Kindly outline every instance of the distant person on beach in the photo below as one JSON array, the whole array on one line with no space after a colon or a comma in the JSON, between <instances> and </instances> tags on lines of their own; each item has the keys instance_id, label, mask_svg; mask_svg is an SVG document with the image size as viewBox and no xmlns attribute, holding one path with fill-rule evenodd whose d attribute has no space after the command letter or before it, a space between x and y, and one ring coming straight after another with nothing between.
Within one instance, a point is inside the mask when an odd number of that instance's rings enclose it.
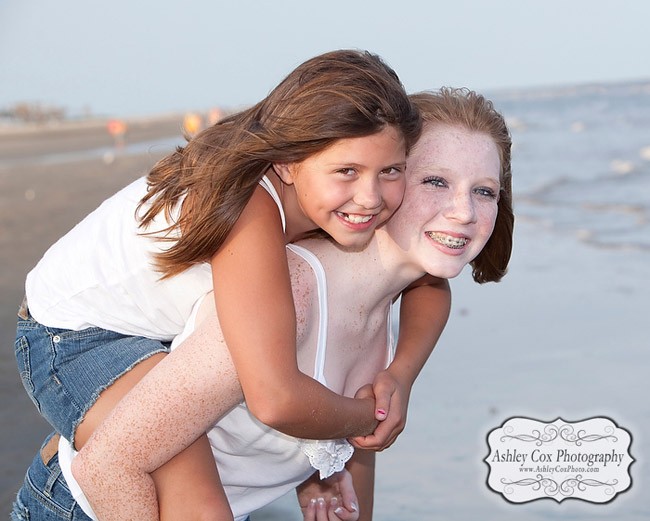
<instances>
[{"instance_id":1,"label":"distant person on beach","mask_svg":"<svg viewBox=\"0 0 650 521\"><path fill-rule=\"evenodd\" d=\"M202 121L201 116L195 113L189 113L184 116L183 123L183 129L185 133L192 137L196 135L202 128Z\"/></svg>"},{"instance_id":2,"label":"distant person on beach","mask_svg":"<svg viewBox=\"0 0 650 521\"><path fill-rule=\"evenodd\" d=\"M113 137L116 147L120 148L124 147L125 143L125 138L128 127L126 123L123 121L115 119L110 119L107 124L107 129L110 135Z\"/></svg>"},{"instance_id":3,"label":"distant person on beach","mask_svg":"<svg viewBox=\"0 0 650 521\"><path fill-rule=\"evenodd\" d=\"M428 279L403 294L400 338L393 363L378 375L373 386L375 398L352 399L338 395L299 370L296 358L296 320L284 245L319 230L346 249L362 249L372 237L375 229L391 216L403 198L405 155L420 133L421 121L393 70L372 54L355 51L337 51L313 58L297 68L261 102L210 127L158 163L148 176L131 184L103 204L48 250L26 280L26 300L20 309L15 351L24 386L40 412L62 436L80 449L101 420L136 382L165 355L172 339L181 332L198 297L213 289L222 330L250 411L264 423L290 435L320 440L369 435L356 443L370 450L389 446L403 428L411 385L440 332L434 318L449 307L447 284ZM152 493L134 518L157 517L158 505Z\"/></svg>"},{"instance_id":4,"label":"distant person on beach","mask_svg":"<svg viewBox=\"0 0 650 521\"><path fill-rule=\"evenodd\" d=\"M298 358L301 369L324 382L339 393L352 395L390 362L391 352L387 315L395 296L406 286L426 273L447 278L456 276L470 262L476 282L499 281L505 273L511 252L513 219L511 203L510 138L504 120L483 97L472 92L443 89L440 93L423 93L412 97L424 117L424 131L408 160L406 191L402 206L384 226L378 229L366 249L356 252L344 251L331 241L307 240L287 247L298 320ZM123 500L134 501L133 484L142 477L130 475L138 468L141 474L157 465L156 460L167 460L179 439L187 435L184 445L195 439L188 424L207 411L216 419L242 396L218 324L213 299L208 296L194 310L184 333L174 341L175 349L116 409L84 448L83 485L93 504L107 503L117 510L124 508ZM231 508L239 521L310 476L315 461L304 455L319 453L319 449L346 462L348 442L308 442L289 438L257 422L242 404L219 421L208 433ZM309 501L316 479L303 486L300 497L306 519L371 519L375 452L356 451L348 463L361 499L361 510L355 511L350 503L355 500L344 472L335 476L334 492L346 494L333 503ZM53 450L45 464L40 455L35 458L26 481L40 487L53 482L50 471L60 464L71 485L69 444L62 441L58 458ZM179 491L154 473L162 506ZM201 482L193 484L182 498L192 511L201 499L191 494L201 489ZM53 499L79 513L70 494L61 486ZM24 508L48 510L23 488L20 495ZM222 375L216 386L200 385L201 380L212 381L216 372ZM328 476L333 469L330 459L317 470ZM170 380L191 382L191 386L169 387ZM349 309L365 310L361 319ZM446 314L437 318L441 326L446 320ZM197 479L197 471L185 479ZM224 401L224 393L233 395Z\"/></svg>"}]
</instances>

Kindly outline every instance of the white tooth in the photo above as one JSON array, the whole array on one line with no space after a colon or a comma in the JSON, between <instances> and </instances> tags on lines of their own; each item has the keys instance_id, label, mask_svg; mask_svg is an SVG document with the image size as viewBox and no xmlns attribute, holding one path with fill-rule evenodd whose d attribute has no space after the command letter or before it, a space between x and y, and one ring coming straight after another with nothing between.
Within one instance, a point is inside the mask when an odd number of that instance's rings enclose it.
<instances>
[{"instance_id":1,"label":"white tooth","mask_svg":"<svg viewBox=\"0 0 650 521\"><path fill-rule=\"evenodd\" d=\"M366 216L351 214L338 213L344 218L344 219L352 223L358 224L359 223L365 223L369 221L370 221L373 216L372 215Z\"/></svg>"},{"instance_id":2,"label":"white tooth","mask_svg":"<svg viewBox=\"0 0 650 521\"><path fill-rule=\"evenodd\" d=\"M427 235L436 242L450 248L455 249L459 249L466 245L468 241L466 238L454 237L444 234L437 232L427 232Z\"/></svg>"}]
</instances>

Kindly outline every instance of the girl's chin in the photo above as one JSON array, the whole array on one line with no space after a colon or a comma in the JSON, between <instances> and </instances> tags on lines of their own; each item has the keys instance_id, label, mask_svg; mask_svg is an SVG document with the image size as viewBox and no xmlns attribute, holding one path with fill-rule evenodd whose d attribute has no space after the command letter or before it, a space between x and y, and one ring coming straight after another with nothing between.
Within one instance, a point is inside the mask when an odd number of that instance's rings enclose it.
<instances>
[{"instance_id":1,"label":"girl's chin","mask_svg":"<svg viewBox=\"0 0 650 521\"><path fill-rule=\"evenodd\" d=\"M448 266L440 265L443 263L436 263L438 264L430 265L427 271L430 275L441 278L452 279L458 276L463 270L466 264L459 265L453 266Z\"/></svg>"},{"instance_id":2,"label":"girl's chin","mask_svg":"<svg viewBox=\"0 0 650 521\"><path fill-rule=\"evenodd\" d=\"M340 235L338 234L329 234L339 246L346 250L353 251L359 251L365 249L373 236L373 231L365 233L345 234Z\"/></svg>"}]
</instances>

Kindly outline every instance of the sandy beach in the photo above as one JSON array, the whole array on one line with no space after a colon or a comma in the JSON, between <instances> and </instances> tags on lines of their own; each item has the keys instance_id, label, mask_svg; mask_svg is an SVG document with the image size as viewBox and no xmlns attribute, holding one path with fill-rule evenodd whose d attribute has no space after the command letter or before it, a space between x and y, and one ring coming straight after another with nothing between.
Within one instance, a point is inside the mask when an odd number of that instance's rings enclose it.
<instances>
[{"instance_id":1,"label":"sandy beach","mask_svg":"<svg viewBox=\"0 0 650 521\"><path fill-rule=\"evenodd\" d=\"M114 140L108 133L103 121L49 128L0 129L0 282L0 336L4 347L0 353L0 407L2 419L0 438L3 471L0 475L0 512L7 512L22 481L26 469L44 437L51 429L38 414L22 387L11 347L15 336L16 311L24 292L24 277L48 247L108 196L147 171L156 161L181 141L182 116L170 116L153 120L135 120L129 123L127 143L153 142L167 137L170 146L153 147L149 152L134 155L115 149L113 157L97 152L94 158L74 160L74 154L94 150L114 150ZM72 154L67 160L64 153Z\"/></svg>"},{"instance_id":2,"label":"sandy beach","mask_svg":"<svg viewBox=\"0 0 650 521\"><path fill-rule=\"evenodd\" d=\"M647 463L650 418L648 365L650 286L648 250L595 246L525 216L518 217L514 253L509 273L502 283L477 286L466 272L452 283L454 306L447 330L413 390L407 428L394 447L379 456L375 520L434 519L480 521L511 519L519 521L559 519L642 521L650 517L645 491L650 481ZM115 150L103 123L59 129L0 131L0 333L4 347L0 353L0 389L2 472L0 476L0 511L7 513L26 469L49 428L36 411L22 388L11 347L15 331L15 312L22 298L24 277L48 246L112 193L142 174L180 142L181 117L171 116L157 120L132 122L126 143L158 143L136 154ZM551 421L559 417L571 422L594 416L607 416L633 434L633 487L605 506L571 499L559 504L549 498L520 506L509 503L487 487L486 434L514 415ZM298 518L289 514L291 498L252 517L255 521ZM82 155L87 150L111 152Z\"/></svg>"}]
</instances>

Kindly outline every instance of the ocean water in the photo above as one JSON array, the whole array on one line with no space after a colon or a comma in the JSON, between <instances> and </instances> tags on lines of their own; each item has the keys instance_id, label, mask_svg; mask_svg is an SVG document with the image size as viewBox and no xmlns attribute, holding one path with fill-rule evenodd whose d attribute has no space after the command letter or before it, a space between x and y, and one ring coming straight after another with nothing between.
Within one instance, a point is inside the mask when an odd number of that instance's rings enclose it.
<instances>
[{"instance_id":1,"label":"ocean water","mask_svg":"<svg viewBox=\"0 0 650 521\"><path fill-rule=\"evenodd\" d=\"M604 248L650 250L650 82L640 82L509 93L494 97L495 104L508 120L513 138L513 187L516 199L516 212L519 220L528 219L541 224L553 232L572 235L580 241Z\"/></svg>"}]
</instances>

